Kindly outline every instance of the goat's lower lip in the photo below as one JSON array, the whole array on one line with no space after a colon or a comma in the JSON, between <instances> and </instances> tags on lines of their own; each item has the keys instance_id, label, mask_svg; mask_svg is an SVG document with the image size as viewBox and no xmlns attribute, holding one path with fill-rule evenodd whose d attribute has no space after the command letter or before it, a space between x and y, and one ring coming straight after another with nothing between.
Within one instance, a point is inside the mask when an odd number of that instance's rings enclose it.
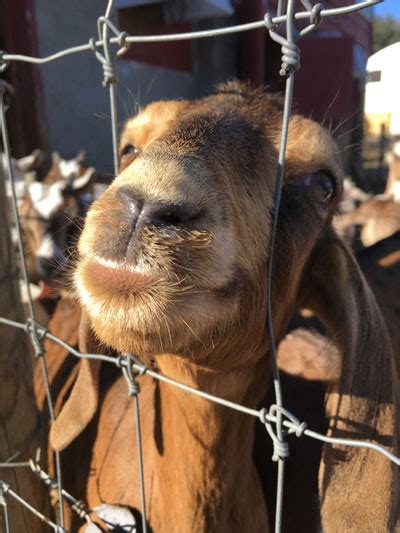
<instances>
[{"instance_id":1,"label":"goat's lower lip","mask_svg":"<svg viewBox=\"0 0 400 533\"><path fill-rule=\"evenodd\" d=\"M154 284L154 278L135 272L123 267L107 266L94 262L89 264L90 275L96 280L99 285L106 285L107 287L114 288L118 290L123 289L129 290L130 289L143 289Z\"/></svg>"}]
</instances>

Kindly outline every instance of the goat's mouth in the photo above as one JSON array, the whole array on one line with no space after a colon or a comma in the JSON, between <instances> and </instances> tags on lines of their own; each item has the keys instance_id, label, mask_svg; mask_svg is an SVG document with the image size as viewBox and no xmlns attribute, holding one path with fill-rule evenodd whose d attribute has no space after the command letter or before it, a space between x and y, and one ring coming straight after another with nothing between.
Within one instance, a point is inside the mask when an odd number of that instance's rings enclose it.
<instances>
[{"instance_id":1,"label":"goat's mouth","mask_svg":"<svg viewBox=\"0 0 400 533\"><path fill-rule=\"evenodd\" d=\"M84 265L85 274L96 281L96 285L104 287L105 290L124 291L132 293L143 291L149 289L158 282L152 277L128 268L111 264L90 261Z\"/></svg>"},{"instance_id":2,"label":"goat's mouth","mask_svg":"<svg viewBox=\"0 0 400 533\"><path fill-rule=\"evenodd\" d=\"M230 283L219 289L206 289L194 286L186 279L178 279L175 271L161 273L157 268L142 271L139 267L127 266L82 256L74 275L77 292L82 306L89 316L95 332L103 343L117 350L135 353L141 357L162 353L177 353L195 342L202 342L207 331L226 321L228 316L235 314L238 302Z\"/></svg>"}]
</instances>

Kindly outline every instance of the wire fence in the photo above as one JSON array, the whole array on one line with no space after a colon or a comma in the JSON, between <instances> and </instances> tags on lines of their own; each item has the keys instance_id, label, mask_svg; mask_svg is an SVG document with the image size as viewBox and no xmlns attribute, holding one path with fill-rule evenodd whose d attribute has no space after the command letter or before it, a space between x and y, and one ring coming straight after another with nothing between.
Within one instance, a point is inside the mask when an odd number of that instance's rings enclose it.
<instances>
[{"instance_id":1,"label":"wire fence","mask_svg":"<svg viewBox=\"0 0 400 533\"><path fill-rule=\"evenodd\" d=\"M127 382L129 396L133 397L136 430L141 499L142 531L147 532L146 508L139 407L139 386L136 375L145 375L234 410L259 419L265 426L273 442L274 448L273 458L278 464L275 529L276 533L281 532L284 473L284 465L289 453L286 437L290 434L312 438L326 443L368 448L382 454L399 467L400 459L388 450L371 442L328 437L311 430L284 407L277 361L271 310L272 267L274 259L274 247L283 178L285 169L285 156L289 122L292 106L294 76L300 65L299 49L296 43L302 37L314 31L326 17L343 15L378 4L383 0L368 0L344 7L332 9L324 9L322 4L313 5L310 0L300 0L305 10L295 12L295 0L278 0L276 17L267 13L263 19L252 23L211 30L167 35L135 36L119 31L110 19L113 9L113 0L109 0L105 14L97 20L98 39L90 39L88 43L66 49L43 58L0 52L0 72L4 71L10 63L18 61L35 64L45 64L76 53L93 52L103 68L103 85L109 88L114 166L116 176L118 172L117 138L118 130L118 119L115 86L117 79L115 68L115 60L126 52L132 43L176 41L211 37L261 28L265 28L272 39L282 46L282 65L280 73L286 80L282 132L274 197L275 213L273 217L268 268L267 313L267 326L271 355L276 403L268 408L252 409L193 388L152 370L140 362L133 354L122 354L118 357L80 352L54 335L36 321L24 253L12 165L6 115L7 85L2 82L0 86L0 116L7 177L11 184L12 196L11 203L17 232L22 275L28 293L28 318L22 323L0 317L1 324L23 330L31 341L35 357L41 366L46 392L46 397L51 423L55 418L46 365L46 356L43 346L44 339L50 339L78 358L96 360L115 365L120 369ZM58 510L53 521L31 505L0 478L0 504L3 509L3 522L6 533L11 531L8 503L13 498L56 532L65 532L64 500L70 504L72 510L91 524L90 511L83 502L75 498L63 488L60 453L55 451L55 478L51 478L40 466L40 448L36 457L24 462L15 462L19 452L13 454L8 460L0 464L0 468L30 468L50 490L58 492ZM298 32L295 21L309 22Z\"/></svg>"}]
</instances>

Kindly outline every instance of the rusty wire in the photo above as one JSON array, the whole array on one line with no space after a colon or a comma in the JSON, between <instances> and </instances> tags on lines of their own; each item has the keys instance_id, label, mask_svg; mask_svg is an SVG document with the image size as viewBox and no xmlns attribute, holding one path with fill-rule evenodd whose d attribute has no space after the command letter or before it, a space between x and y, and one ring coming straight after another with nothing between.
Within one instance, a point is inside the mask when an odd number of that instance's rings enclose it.
<instances>
[{"instance_id":1,"label":"rusty wire","mask_svg":"<svg viewBox=\"0 0 400 533\"><path fill-rule=\"evenodd\" d=\"M82 353L50 333L35 320L25 263L11 162L4 100L6 87L0 86L1 120L8 178L12 186L12 203L15 222L18 232L18 245L22 263L23 275L28 291L29 316L24 324L0 317L0 323L23 330L30 338L36 357L40 359L46 390L46 396L51 420L55 419L48 382L43 342L46 337L63 347L75 357L97 360L113 364L120 368L128 384L128 394L133 397L136 426L138 459L141 494L143 531L146 531L145 496L138 396L140 392L134 373L147 375L196 395L259 419L265 426L274 443L274 459L278 461L278 476L275 531L279 533L281 528L284 469L284 459L289 454L285 436L292 433L300 437L304 435L327 443L361 447L372 449L382 454L400 467L400 459L386 449L373 443L348 439L333 438L314 432L284 408L276 356L276 349L271 317L271 288L274 245L281 190L285 166L285 157L289 119L291 113L294 75L300 64L299 52L296 43L299 38L315 30L324 18L349 13L378 4L383 0L369 0L345 7L325 10L322 4L312 5L311 0L301 0L305 11L295 12L295 0L278 1L277 16L273 17L267 13L262 21L219 29L158 36L132 36L118 30L110 19L113 8L113 0L108 0L105 15L97 19L98 40L91 38L87 44L72 47L43 58L0 52L0 72L4 71L10 62L19 61L36 64L44 64L79 52L92 51L103 68L103 85L109 88L114 168L118 175L117 136L117 107L114 86L117 82L115 59L125 53L132 42L163 42L212 37L265 27L271 38L282 45L282 65L280 73L286 78L286 85L281 142L274 196L274 214L272 225L268 270L267 327L270 345L276 403L269 408L253 409L220 398L185 385L151 370L130 354L124 354L117 358L105 355ZM73 510L82 518L90 522L89 511L84 504L65 491L62 485L60 457L55 453L56 476L53 480L43 470L38 461L16 462L17 453L4 463L0 463L0 468L28 467L49 487L58 491L59 512L55 523L34 508L0 479L0 504L3 508L5 531L10 532L7 498L13 498L57 532L64 532L63 498L69 501ZM299 20L308 20L309 24L298 32L295 23ZM283 22L286 26L285 37L277 31ZM113 54L110 45L118 45L117 51Z\"/></svg>"}]
</instances>

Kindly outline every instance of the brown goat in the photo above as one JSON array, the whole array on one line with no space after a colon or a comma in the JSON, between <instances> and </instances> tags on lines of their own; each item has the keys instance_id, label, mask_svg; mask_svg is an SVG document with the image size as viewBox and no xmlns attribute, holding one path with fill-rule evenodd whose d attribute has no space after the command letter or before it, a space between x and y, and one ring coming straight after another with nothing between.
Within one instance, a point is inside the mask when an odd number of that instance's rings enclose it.
<instances>
[{"instance_id":1,"label":"brown goat","mask_svg":"<svg viewBox=\"0 0 400 533\"><path fill-rule=\"evenodd\" d=\"M87 351L110 350L135 353L147 364L180 381L236 402L255 407L264 396L269 370L269 346L265 335L266 305L266 266L282 113L279 99L234 83L222 86L217 94L194 102L182 101L153 103L127 123L120 142L121 173L89 211L79 243L79 258L75 273L75 286L84 314L80 335L80 348ZM293 115L290 125L286 173L279 216L273 277L273 321L277 341L283 338L296 305L309 308L318 316L335 339L341 356L341 374L329 390L327 405L330 436L365 437L395 449L395 380L389 339L381 315L353 257L331 228L331 220L341 195L342 177L336 146L327 132L311 120ZM253 419L148 378L141 378L141 405L148 520L153 532L263 532L268 530L267 507L253 459L254 423ZM75 383L60 384L60 366L53 376L65 401L49 436L53 447L65 450L70 470L64 474L66 487L93 507L103 502L140 509L134 442L132 409L124 379L107 366L81 359ZM389 462L372 451L326 445L320 469L320 501L323 531L391 531L397 514L397 473Z\"/></svg>"}]
</instances>

